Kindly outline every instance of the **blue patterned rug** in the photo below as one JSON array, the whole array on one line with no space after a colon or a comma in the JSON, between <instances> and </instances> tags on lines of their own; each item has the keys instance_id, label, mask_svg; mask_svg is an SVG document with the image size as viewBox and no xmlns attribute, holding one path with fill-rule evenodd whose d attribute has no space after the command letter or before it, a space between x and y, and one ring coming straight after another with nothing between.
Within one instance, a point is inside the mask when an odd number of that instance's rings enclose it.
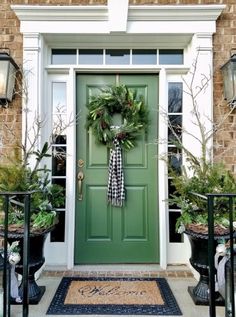
<instances>
[{"instance_id":1,"label":"blue patterned rug","mask_svg":"<svg viewBox=\"0 0 236 317\"><path fill-rule=\"evenodd\" d=\"M91 278L69 277L63 277L48 309L47 314L50 315L161 315L169 315L178 316L182 315L181 311L173 294L165 278Z\"/></svg>"}]
</instances>

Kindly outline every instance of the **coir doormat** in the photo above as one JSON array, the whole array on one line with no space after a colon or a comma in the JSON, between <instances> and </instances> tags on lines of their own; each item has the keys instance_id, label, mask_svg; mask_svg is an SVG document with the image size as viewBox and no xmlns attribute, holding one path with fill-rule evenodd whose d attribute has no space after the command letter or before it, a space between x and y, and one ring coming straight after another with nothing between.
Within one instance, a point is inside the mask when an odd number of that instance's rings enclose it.
<instances>
[{"instance_id":1,"label":"coir doormat","mask_svg":"<svg viewBox=\"0 0 236 317\"><path fill-rule=\"evenodd\" d=\"M48 309L47 314L52 315L69 315L90 314L95 315L99 314L104 315L172 315L183 315L165 278L90 278L68 277L64 277L61 282L56 292Z\"/></svg>"}]
</instances>

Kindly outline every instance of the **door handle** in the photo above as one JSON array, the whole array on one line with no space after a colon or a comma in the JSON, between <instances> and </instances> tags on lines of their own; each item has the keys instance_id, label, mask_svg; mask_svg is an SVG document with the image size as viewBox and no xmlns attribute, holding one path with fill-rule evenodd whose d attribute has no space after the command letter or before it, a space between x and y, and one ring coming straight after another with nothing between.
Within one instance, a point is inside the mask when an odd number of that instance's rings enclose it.
<instances>
[{"instance_id":1,"label":"door handle","mask_svg":"<svg viewBox=\"0 0 236 317\"><path fill-rule=\"evenodd\" d=\"M82 171L79 171L77 176L78 182L78 199L81 200L83 199L82 188L82 182L84 178L84 175Z\"/></svg>"}]
</instances>

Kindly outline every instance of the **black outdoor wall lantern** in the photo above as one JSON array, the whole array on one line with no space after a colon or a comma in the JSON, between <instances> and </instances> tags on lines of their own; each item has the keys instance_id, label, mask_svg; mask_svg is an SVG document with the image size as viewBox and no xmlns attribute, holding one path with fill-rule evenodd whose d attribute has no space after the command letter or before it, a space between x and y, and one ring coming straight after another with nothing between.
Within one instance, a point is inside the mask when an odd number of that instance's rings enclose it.
<instances>
[{"instance_id":1,"label":"black outdoor wall lantern","mask_svg":"<svg viewBox=\"0 0 236 317\"><path fill-rule=\"evenodd\" d=\"M231 107L235 108L236 106L236 54L233 54L231 57L221 68L223 76L224 92L225 100L227 100L227 101Z\"/></svg>"},{"instance_id":2,"label":"black outdoor wall lantern","mask_svg":"<svg viewBox=\"0 0 236 317\"><path fill-rule=\"evenodd\" d=\"M8 102L11 102L13 97L14 88L15 84L16 72L19 68L13 59L8 53L4 52L0 54L0 106L7 106Z\"/></svg>"}]
</instances>

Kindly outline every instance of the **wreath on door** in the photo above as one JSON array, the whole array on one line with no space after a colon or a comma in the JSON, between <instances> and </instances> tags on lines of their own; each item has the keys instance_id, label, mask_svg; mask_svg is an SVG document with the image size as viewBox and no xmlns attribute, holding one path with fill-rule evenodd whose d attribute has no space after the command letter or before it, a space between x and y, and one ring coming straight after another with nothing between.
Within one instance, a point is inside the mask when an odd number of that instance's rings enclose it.
<instances>
[{"instance_id":1,"label":"wreath on door","mask_svg":"<svg viewBox=\"0 0 236 317\"><path fill-rule=\"evenodd\" d=\"M141 96L137 99L137 92L127 88L125 85L119 85L101 89L101 94L91 97L91 100L87 106L89 111L87 118L87 128L91 128L97 142L105 145L110 148L114 148L114 140L117 139L122 149L129 150L135 146L138 137L142 132L147 130L148 122L148 113L147 108L144 103L143 97ZM123 123L119 126L115 126L113 123L113 114L121 114Z\"/></svg>"},{"instance_id":2,"label":"wreath on door","mask_svg":"<svg viewBox=\"0 0 236 317\"><path fill-rule=\"evenodd\" d=\"M125 200L125 195L124 178L122 164L122 149L129 150L135 146L138 135L147 130L148 122L148 112L142 97L137 98L137 92L127 88L125 85L119 85L106 88L101 90L101 94L92 97L87 107L89 111L87 118L87 128L90 128L95 136L97 142L107 146L111 149L110 153L107 195L108 201L114 206L121 207ZM120 114L122 118L122 123L118 126L114 125L113 120L113 116L116 114Z\"/></svg>"}]
</instances>

